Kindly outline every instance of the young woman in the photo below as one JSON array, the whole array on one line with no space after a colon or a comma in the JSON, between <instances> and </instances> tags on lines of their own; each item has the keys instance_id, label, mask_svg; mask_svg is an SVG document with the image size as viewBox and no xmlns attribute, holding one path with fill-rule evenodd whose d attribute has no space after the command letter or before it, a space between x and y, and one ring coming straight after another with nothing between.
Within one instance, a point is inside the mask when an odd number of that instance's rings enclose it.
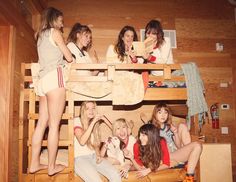
<instances>
[{"instance_id":1,"label":"young woman","mask_svg":"<svg viewBox=\"0 0 236 182\"><path fill-rule=\"evenodd\" d=\"M66 62L63 59L63 54L68 62L72 62L72 56L69 50L66 46L63 39L61 31L60 31L63 27L63 13L60 11L52 7L45 9L42 15L41 24L38 32L37 33L37 47L39 59L40 69L39 74L38 93L36 93L40 96L39 101L39 117L37 125L32 137L32 151L31 164L29 168L29 172L32 173L39 171L39 170L47 168L46 166L40 164L40 152L44 133L46 129L49 125L48 144L48 175L53 175L63 170L65 166L55 164L58 146L59 132L59 125L64 108L65 104L65 82L63 73L63 69Z\"/></svg>"},{"instance_id":2,"label":"young woman","mask_svg":"<svg viewBox=\"0 0 236 182\"><path fill-rule=\"evenodd\" d=\"M113 136L115 136L119 138L124 145L124 146L122 149L126 156L127 155L133 155L133 147L136 141L135 137L132 135L131 134L131 127L129 126L127 121L123 118L120 118L118 119L112 123L112 130ZM128 172L130 169L132 165L132 164L129 160L125 160L125 164L122 167L120 171L122 177L126 177ZM103 156L104 157L107 150L107 144L104 144L101 150L101 156ZM119 161L116 159L113 158L108 160L114 165L118 164L119 166Z\"/></svg>"},{"instance_id":3,"label":"young woman","mask_svg":"<svg viewBox=\"0 0 236 182\"><path fill-rule=\"evenodd\" d=\"M202 148L201 144L198 142L191 142L191 138L188 130L186 125L184 124L179 124L178 127L174 126L171 121L171 114L170 110L166 104L162 102L159 102L154 108L152 116L151 123L155 125L156 127L160 129L160 136L164 138L167 142L169 152L171 161L175 163L181 163L188 162L187 168L187 172L188 178L189 178L193 179L194 175L194 171L196 167L198 161L201 154Z\"/></svg>"},{"instance_id":4,"label":"young woman","mask_svg":"<svg viewBox=\"0 0 236 182\"><path fill-rule=\"evenodd\" d=\"M67 46L72 53L75 57L75 62L78 63L93 63L93 62L88 53L89 50L92 46L92 32L89 27L85 25L81 25L80 23L75 23L77 24L74 24L69 34L68 38L68 42ZM78 73L78 74L83 76L94 75L98 75L98 71L82 70L76 72Z\"/></svg>"},{"instance_id":5,"label":"young woman","mask_svg":"<svg viewBox=\"0 0 236 182\"><path fill-rule=\"evenodd\" d=\"M191 143L187 145L173 153L169 153L168 148L166 142L159 134L159 129L152 124L145 124L139 129L138 140L134 147L134 157L130 157L134 164L134 165L138 171L137 173L138 177L142 177L147 175L151 172L154 172L172 167L178 162L184 162L188 161L188 167L186 176L184 182L194 182L194 170L196 166L201 153L201 145L199 144Z\"/></svg>"},{"instance_id":6,"label":"young woman","mask_svg":"<svg viewBox=\"0 0 236 182\"><path fill-rule=\"evenodd\" d=\"M154 108L152 115L151 123L160 128L160 135L166 139L168 146L170 152L173 152L182 147L190 143L191 143L191 137L186 124L184 123L179 123L176 127L172 122L172 114L170 108L163 102L158 102Z\"/></svg>"},{"instance_id":7,"label":"young woman","mask_svg":"<svg viewBox=\"0 0 236 182\"><path fill-rule=\"evenodd\" d=\"M152 124L143 124L145 125L141 126L138 132L138 139L134 146L133 151L134 149L134 156L128 156L131 160L138 171L137 174L138 177L143 177L147 175L151 172L155 172L159 170L166 169L170 167L170 158L167 146L165 139L164 139L160 137L158 128L156 127Z\"/></svg>"},{"instance_id":8,"label":"young woman","mask_svg":"<svg viewBox=\"0 0 236 182\"><path fill-rule=\"evenodd\" d=\"M146 61L157 64L171 64L175 63L173 61L172 49L171 48L170 39L166 37L164 37L164 34L161 23L157 20L152 20L146 25L145 30L145 37L153 40L153 51L149 54L148 54L144 57L148 60ZM152 71L152 74L159 76L163 75L163 71Z\"/></svg>"},{"instance_id":9,"label":"young woman","mask_svg":"<svg viewBox=\"0 0 236 182\"><path fill-rule=\"evenodd\" d=\"M124 63L136 63L141 61L142 63L143 59L140 59L140 60L136 57L134 52L132 46L133 41L137 41L138 40L136 31L135 30L132 26L126 26L122 28L119 34L117 42L115 45L110 45L108 48L106 55L107 62Z\"/></svg>"},{"instance_id":10,"label":"young woman","mask_svg":"<svg viewBox=\"0 0 236 182\"><path fill-rule=\"evenodd\" d=\"M121 178L118 172L115 167L110 164L107 160L101 158L99 155L100 138L99 135L99 126L101 122L103 122L111 127L111 124L104 115L98 115L96 111L96 103L91 101L81 103L80 117L74 119L74 135L75 133L74 142L75 173L81 177L85 182L101 182L101 177L100 179L99 172L106 177L112 182L120 182Z\"/></svg>"}]
</instances>

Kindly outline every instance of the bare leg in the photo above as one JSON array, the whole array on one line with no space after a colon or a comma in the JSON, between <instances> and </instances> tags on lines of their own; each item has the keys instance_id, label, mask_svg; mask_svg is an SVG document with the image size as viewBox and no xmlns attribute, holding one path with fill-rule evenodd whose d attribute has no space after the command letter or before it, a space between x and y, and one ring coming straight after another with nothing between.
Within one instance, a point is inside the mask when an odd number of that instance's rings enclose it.
<instances>
[{"instance_id":1,"label":"bare leg","mask_svg":"<svg viewBox=\"0 0 236 182\"><path fill-rule=\"evenodd\" d=\"M182 123L181 122L178 126L178 134L180 139L181 145L182 146L184 146L190 143L191 143L191 138L190 133L188 129L186 124Z\"/></svg>"},{"instance_id":2,"label":"bare leg","mask_svg":"<svg viewBox=\"0 0 236 182\"><path fill-rule=\"evenodd\" d=\"M55 164L58 147L59 135L59 126L62 115L65 105L65 88L58 88L47 93L48 108L49 114L49 126L48 145L48 175L53 175L61 171L66 167L62 165L57 165Z\"/></svg>"},{"instance_id":3,"label":"bare leg","mask_svg":"<svg viewBox=\"0 0 236 182\"><path fill-rule=\"evenodd\" d=\"M38 122L32 137L32 155L31 162L29 170L30 173L34 173L40 170L45 169L48 167L45 165L40 164L40 153L43 137L46 127L47 129L48 123L48 112L47 101L46 96L41 96L39 102L39 117Z\"/></svg>"},{"instance_id":4,"label":"bare leg","mask_svg":"<svg viewBox=\"0 0 236 182\"><path fill-rule=\"evenodd\" d=\"M172 161L183 162L189 161L188 162L187 173L190 174L194 173L196 166L200 157L200 155L202 151L202 145L198 142L193 142L184 146L176 151L172 153L170 153L170 158Z\"/></svg>"}]
</instances>

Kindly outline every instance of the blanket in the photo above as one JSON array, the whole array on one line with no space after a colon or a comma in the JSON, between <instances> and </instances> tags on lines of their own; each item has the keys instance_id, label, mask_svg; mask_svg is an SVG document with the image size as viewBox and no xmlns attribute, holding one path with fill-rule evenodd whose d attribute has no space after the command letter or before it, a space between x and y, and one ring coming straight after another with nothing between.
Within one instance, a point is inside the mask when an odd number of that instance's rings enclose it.
<instances>
[{"instance_id":1,"label":"blanket","mask_svg":"<svg viewBox=\"0 0 236 182\"><path fill-rule=\"evenodd\" d=\"M138 103L142 101L144 97L145 91L142 76L141 74L136 73L128 71L119 71L115 72L112 90L112 104L115 105L133 105Z\"/></svg>"},{"instance_id":2,"label":"blanket","mask_svg":"<svg viewBox=\"0 0 236 182\"><path fill-rule=\"evenodd\" d=\"M184 73L186 82L187 90L187 97L188 95L187 103L188 109L189 107L188 114L190 116L192 116L196 114L207 112L208 110L207 104L205 100L204 93L205 89L203 83L203 82L200 76L199 71L195 63L191 62L186 64L181 64L182 69Z\"/></svg>"},{"instance_id":3,"label":"blanket","mask_svg":"<svg viewBox=\"0 0 236 182\"><path fill-rule=\"evenodd\" d=\"M106 82L67 82L66 87L66 89L72 92L85 96L98 99L106 96L110 94L111 94L112 88L112 82L108 81Z\"/></svg>"}]
</instances>

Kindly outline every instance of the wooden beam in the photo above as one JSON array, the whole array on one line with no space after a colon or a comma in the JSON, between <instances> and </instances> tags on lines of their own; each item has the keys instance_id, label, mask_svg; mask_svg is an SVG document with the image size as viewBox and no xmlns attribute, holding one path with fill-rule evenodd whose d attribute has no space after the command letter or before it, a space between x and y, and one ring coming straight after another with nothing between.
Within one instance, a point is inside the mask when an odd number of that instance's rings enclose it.
<instances>
[{"instance_id":1,"label":"wooden beam","mask_svg":"<svg viewBox=\"0 0 236 182\"><path fill-rule=\"evenodd\" d=\"M16 28L22 27L24 29L28 32L32 32L32 36L33 34L33 29L28 25L26 21L20 13L18 9L9 1L0 0L0 5L1 13L0 11L1 16L3 16L8 23L14 26L16 26Z\"/></svg>"},{"instance_id":2,"label":"wooden beam","mask_svg":"<svg viewBox=\"0 0 236 182\"><path fill-rule=\"evenodd\" d=\"M26 2L32 14L33 15L37 14L41 14L44 9L46 8L46 4L43 4L44 2L37 0L27 0Z\"/></svg>"}]
</instances>

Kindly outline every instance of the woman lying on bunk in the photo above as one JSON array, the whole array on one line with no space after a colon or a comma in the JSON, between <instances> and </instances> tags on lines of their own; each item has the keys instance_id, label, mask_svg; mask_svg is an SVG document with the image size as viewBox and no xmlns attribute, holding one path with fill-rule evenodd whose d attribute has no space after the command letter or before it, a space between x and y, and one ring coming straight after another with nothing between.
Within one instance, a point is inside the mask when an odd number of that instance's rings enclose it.
<instances>
[{"instance_id":1,"label":"woman lying on bunk","mask_svg":"<svg viewBox=\"0 0 236 182\"><path fill-rule=\"evenodd\" d=\"M112 182L120 182L121 178L118 172L115 167L106 160L101 158L98 154L100 142L99 135L99 126L102 121L107 125L111 127L111 123L107 119L105 116L97 114L96 107L96 103L91 101L83 102L81 106L80 113L80 117L74 118L74 135L75 133L74 142L74 155L75 159L74 166L75 173L81 177L85 182L101 182L101 177L100 179L99 172L107 178Z\"/></svg>"},{"instance_id":2,"label":"woman lying on bunk","mask_svg":"<svg viewBox=\"0 0 236 182\"><path fill-rule=\"evenodd\" d=\"M108 63L132 63L143 62L143 58L139 60L135 55L132 45L133 41L137 41L138 40L136 31L135 30L132 26L124 26L119 33L117 43L114 45L116 46L112 45L109 46L106 54L106 58Z\"/></svg>"},{"instance_id":3,"label":"woman lying on bunk","mask_svg":"<svg viewBox=\"0 0 236 182\"><path fill-rule=\"evenodd\" d=\"M107 159L114 165L118 165L121 167L118 167L120 171L121 177L127 177L128 172L130 169L132 165L133 164L129 161L131 160L125 160L120 162L119 157L120 156L112 155L110 157L109 153L112 153L112 149L113 150L110 146L110 140L115 137L119 139L124 145L121 145L121 152L124 160L124 157L123 152L127 154L130 153L133 155L133 147L136 141L135 137L131 134L131 130L132 128L131 123L128 123L125 118L120 118L113 122L112 125L112 129L113 137L109 138L108 139L102 147L101 152L101 156L104 157L107 152ZM113 144L116 143L111 141Z\"/></svg>"},{"instance_id":4,"label":"woman lying on bunk","mask_svg":"<svg viewBox=\"0 0 236 182\"><path fill-rule=\"evenodd\" d=\"M147 175L151 172L157 172L158 170L162 170L167 169L176 165L176 162L184 162L188 161L188 167L186 177L184 182L193 182L194 180L193 174L199 158L201 151L201 145L199 144L194 148L195 144L191 143L172 153L169 152L167 144L165 139L160 136L159 129L155 125L151 124L145 124L139 129L138 136L138 140L134 146L134 156L128 156L131 160L138 171L137 174L138 177L143 177Z\"/></svg>"},{"instance_id":5,"label":"woman lying on bunk","mask_svg":"<svg viewBox=\"0 0 236 182\"><path fill-rule=\"evenodd\" d=\"M154 124L160 131L160 136L164 138L167 142L168 150L170 154L170 159L173 164L171 165L173 166L177 165L180 163L188 162L187 167L187 174L189 179L194 179L194 172L202 150L202 145L198 142L191 142L191 139L190 134L186 125L186 124L181 123L177 126L176 126L172 123L171 116L172 118L171 112L167 105L163 102L159 102L154 108L152 116L150 123Z\"/></svg>"},{"instance_id":6,"label":"woman lying on bunk","mask_svg":"<svg viewBox=\"0 0 236 182\"><path fill-rule=\"evenodd\" d=\"M68 40L67 38L68 43L67 46L75 57L75 63L93 63L92 59L91 58L88 53L89 50L92 46L92 33L91 29L88 26L84 25L79 24L81 23L77 23L75 24L74 24L68 36ZM77 74L84 76L89 76L94 75L92 76L98 75L99 71L81 70L76 72L79 73Z\"/></svg>"}]
</instances>

